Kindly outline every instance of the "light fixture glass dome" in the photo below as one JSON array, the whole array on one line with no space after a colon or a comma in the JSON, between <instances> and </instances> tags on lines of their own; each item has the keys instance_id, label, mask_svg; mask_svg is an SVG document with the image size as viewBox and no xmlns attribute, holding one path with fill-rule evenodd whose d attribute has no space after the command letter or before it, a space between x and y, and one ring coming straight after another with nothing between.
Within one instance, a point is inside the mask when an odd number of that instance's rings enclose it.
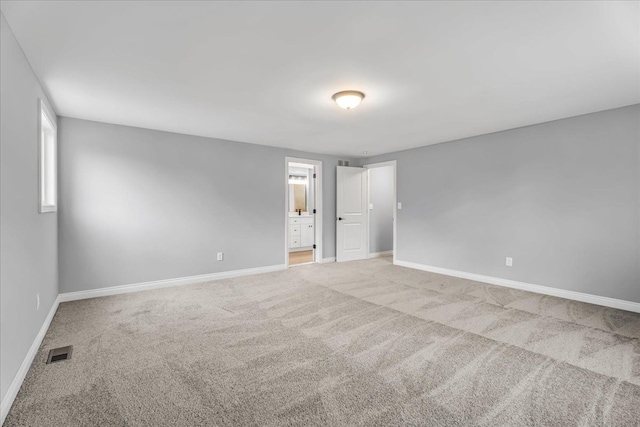
<instances>
[{"instance_id":1,"label":"light fixture glass dome","mask_svg":"<svg viewBox=\"0 0 640 427\"><path fill-rule=\"evenodd\" d=\"M348 110L357 107L365 96L364 93L357 91L349 90L339 92L333 95L332 98L340 107Z\"/></svg>"}]
</instances>

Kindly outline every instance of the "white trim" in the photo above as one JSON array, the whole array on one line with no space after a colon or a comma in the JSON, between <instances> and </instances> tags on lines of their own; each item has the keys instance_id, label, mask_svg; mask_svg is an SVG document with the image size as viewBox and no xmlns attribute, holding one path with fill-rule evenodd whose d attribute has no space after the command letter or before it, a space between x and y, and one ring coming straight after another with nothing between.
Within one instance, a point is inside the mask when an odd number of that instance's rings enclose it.
<instances>
[{"instance_id":1,"label":"white trim","mask_svg":"<svg viewBox=\"0 0 640 427\"><path fill-rule=\"evenodd\" d=\"M44 213L57 212L58 190L57 182L58 182L57 164L58 152L57 129L57 123L55 119L55 115L52 115L45 103L43 99L38 99L38 128L37 132L38 138L38 189L39 213ZM42 118L43 114L54 130L54 160L53 173L55 188L54 204L50 205L43 204L43 195L44 189L43 180L44 144L42 133L43 123Z\"/></svg>"},{"instance_id":2,"label":"white trim","mask_svg":"<svg viewBox=\"0 0 640 427\"><path fill-rule=\"evenodd\" d=\"M162 280L102 288L84 291L70 292L58 294L60 302L65 302L127 293L155 289L199 283L229 278L258 274L285 270L285 265L275 265L262 267L228 271L208 274L178 278Z\"/></svg>"},{"instance_id":3,"label":"white trim","mask_svg":"<svg viewBox=\"0 0 640 427\"><path fill-rule=\"evenodd\" d=\"M396 166L397 161L395 160L389 160L391 161L387 161L369 164L363 165L364 168L374 168L392 166Z\"/></svg>"},{"instance_id":4,"label":"white trim","mask_svg":"<svg viewBox=\"0 0 640 427\"><path fill-rule=\"evenodd\" d=\"M640 313L640 303L633 302L601 296L579 292L566 290L500 278L453 270L410 262L396 260L394 264L400 266L425 271L456 277L517 289L542 294L608 307L639 313Z\"/></svg>"},{"instance_id":5,"label":"white trim","mask_svg":"<svg viewBox=\"0 0 640 427\"><path fill-rule=\"evenodd\" d=\"M315 185L314 192L316 214L314 216L315 239L316 248L314 252L314 263L323 263L322 252L323 247L322 242L322 233L323 211L322 205L323 195L322 188L323 172L322 168L323 162L318 160L290 157L286 155L285 160L285 237L284 241L285 251L285 269L289 268L289 259L288 255L289 251L289 185L288 177L289 175L289 163L298 164L314 165L312 171L316 173L317 177L313 181Z\"/></svg>"},{"instance_id":6,"label":"white trim","mask_svg":"<svg viewBox=\"0 0 640 427\"><path fill-rule=\"evenodd\" d=\"M393 160L365 165L363 167L368 169L382 167L393 166L393 186L394 192L393 201L393 234L392 238L393 240L392 247L393 263L395 264L396 260L397 248L396 240L397 234L397 160ZM370 238L369 238L367 243L368 247L369 258L375 257L369 253L370 249ZM369 231L370 218L369 216L367 228L368 237L370 237L370 230ZM370 210L367 208L367 215L370 215ZM368 191L368 200L370 197L370 191ZM370 199L367 203L369 207ZM369 181L369 190L370 188L370 179Z\"/></svg>"},{"instance_id":7,"label":"white trim","mask_svg":"<svg viewBox=\"0 0 640 427\"><path fill-rule=\"evenodd\" d=\"M3 424L16 397L36 355L43 340L60 303L60 296L58 295L33 342L23 361L15 375L1 403L0 410L0 425Z\"/></svg>"},{"instance_id":8,"label":"white trim","mask_svg":"<svg viewBox=\"0 0 640 427\"><path fill-rule=\"evenodd\" d=\"M369 258L375 258L388 256L393 255L393 250L388 250L390 251L383 251L379 252L369 253Z\"/></svg>"},{"instance_id":9,"label":"white trim","mask_svg":"<svg viewBox=\"0 0 640 427\"><path fill-rule=\"evenodd\" d=\"M322 259L322 263L327 263L336 262L336 257L327 257Z\"/></svg>"}]
</instances>

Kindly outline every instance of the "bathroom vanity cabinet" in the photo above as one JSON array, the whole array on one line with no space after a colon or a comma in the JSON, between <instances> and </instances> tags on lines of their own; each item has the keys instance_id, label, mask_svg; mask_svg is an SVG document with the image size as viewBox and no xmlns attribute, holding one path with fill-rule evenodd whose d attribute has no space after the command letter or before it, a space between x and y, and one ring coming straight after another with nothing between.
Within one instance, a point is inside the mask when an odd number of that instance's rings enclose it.
<instances>
[{"instance_id":1,"label":"bathroom vanity cabinet","mask_svg":"<svg viewBox=\"0 0 640 427\"><path fill-rule=\"evenodd\" d=\"M289 249L303 249L307 250L313 247L315 234L314 231L314 220L313 216L295 216L289 218Z\"/></svg>"}]
</instances>

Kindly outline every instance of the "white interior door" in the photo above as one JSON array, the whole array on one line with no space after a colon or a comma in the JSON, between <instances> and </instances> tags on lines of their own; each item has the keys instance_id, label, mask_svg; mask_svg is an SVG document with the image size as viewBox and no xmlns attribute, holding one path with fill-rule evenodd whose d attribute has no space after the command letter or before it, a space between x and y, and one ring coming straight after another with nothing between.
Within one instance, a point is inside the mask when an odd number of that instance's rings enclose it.
<instances>
[{"instance_id":1,"label":"white interior door","mask_svg":"<svg viewBox=\"0 0 640 427\"><path fill-rule=\"evenodd\" d=\"M365 259L367 258L368 218L367 213L368 196L367 192L368 186L368 170L363 168L337 166L337 194L336 209L337 213L336 226L337 235L336 260L338 262Z\"/></svg>"}]
</instances>

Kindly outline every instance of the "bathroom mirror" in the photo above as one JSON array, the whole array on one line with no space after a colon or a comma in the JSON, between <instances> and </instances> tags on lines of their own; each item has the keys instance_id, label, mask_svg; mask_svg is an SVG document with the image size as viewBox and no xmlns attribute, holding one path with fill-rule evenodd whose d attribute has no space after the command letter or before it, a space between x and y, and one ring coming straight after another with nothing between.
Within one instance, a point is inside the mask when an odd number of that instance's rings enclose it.
<instances>
[{"instance_id":1,"label":"bathroom mirror","mask_svg":"<svg viewBox=\"0 0 640 427\"><path fill-rule=\"evenodd\" d=\"M311 202L313 193L310 183L313 178L313 166L309 165L294 163L290 163L289 168L289 212L292 214L300 213L301 215L305 215L312 211L313 206Z\"/></svg>"},{"instance_id":2,"label":"bathroom mirror","mask_svg":"<svg viewBox=\"0 0 640 427\"><path fill-rule=\"evenodd\" d=\"M306 198L307 186L304 184L290 184L293 188L293 202L294 200L293 212L300 210L303 212L307 212L307 196Z\"/></svg>"}]
</instances>

